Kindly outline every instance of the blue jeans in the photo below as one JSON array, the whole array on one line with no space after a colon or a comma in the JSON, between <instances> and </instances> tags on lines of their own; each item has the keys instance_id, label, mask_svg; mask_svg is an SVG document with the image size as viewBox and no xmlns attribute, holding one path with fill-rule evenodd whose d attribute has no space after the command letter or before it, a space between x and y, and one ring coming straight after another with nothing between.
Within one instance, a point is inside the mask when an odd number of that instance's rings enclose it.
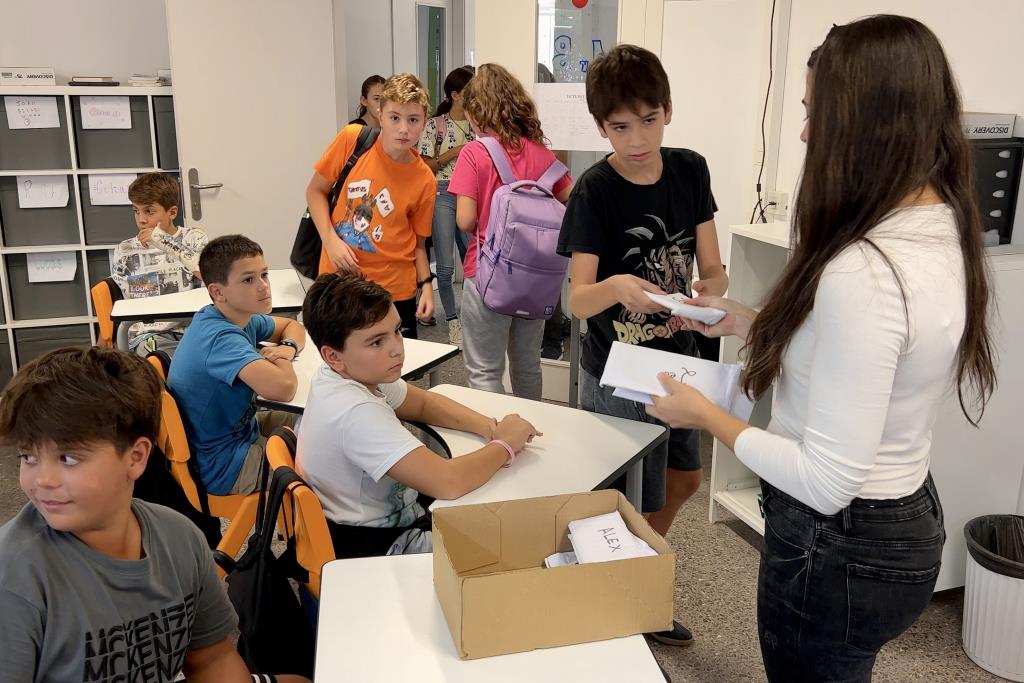
<instances>
[{"instance_id":1,"label":"blue jeans","mask_svg":"<svg viewBox=\"0 0 1024 683\"><path fill-rule=\"evenodd\" d=\"M454 247L458 248L460 259L465 259L469 236L458 229L456 223L456 197L448 192L448 181L438 181L434 209L432 229L432 237L436 266L437 286L446 320L457 319L459 310L455 298L452 282L455 269L454 256Z\"/></svg>"},{"instance_id":2,"label":"blue jeans","mask_svg":"<svg viewBox=\"0 0 1024 683\"><path fill-rule=\"evenodd\" d=\"M758 582L757 612L759 640L768 681L793 683L825 681L838 683L869 682L878 649L911 626L930 601L939 570L945 536L941 504L930 475L916 492L895 500L857 500L835 515L823 515L767 483L762 482L765 531Z\"/></svg>"}]
</instances>

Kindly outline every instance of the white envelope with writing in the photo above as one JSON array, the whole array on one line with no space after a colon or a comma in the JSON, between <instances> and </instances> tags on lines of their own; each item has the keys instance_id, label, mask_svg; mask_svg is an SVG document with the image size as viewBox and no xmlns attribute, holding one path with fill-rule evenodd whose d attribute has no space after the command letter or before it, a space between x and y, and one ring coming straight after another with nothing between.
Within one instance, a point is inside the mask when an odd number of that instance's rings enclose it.
<instances>
[{"instance_id":1,"label":"white envelope with writing","mask_svg":"<svg viewBox=\"0 0 1024 683\"><path fill-rule=\"evenodd\" d=\"M658 373L667 372L675 379L697 389L718 406L744 421L748 420L753 408L753 403L739 387L741 367L735 364L724 364L685 355L617 342L613 342L600 382L601 386L615 387L615 396L647 404L651 404L651 396L665 396L666 392L658 379Z\"/></svg>"},{"instance_id":2,"label":"white envelope with writing","mask_svg":"<svg viewBox=\"0 0 1024 683\"><path fill-rule=\"evenodd\" d=\"M647 543L633 534L629 529L618 511L569 522L570 539L578 562L582 564L649 556L658 554Z\"/></svg>"}]
</instances>

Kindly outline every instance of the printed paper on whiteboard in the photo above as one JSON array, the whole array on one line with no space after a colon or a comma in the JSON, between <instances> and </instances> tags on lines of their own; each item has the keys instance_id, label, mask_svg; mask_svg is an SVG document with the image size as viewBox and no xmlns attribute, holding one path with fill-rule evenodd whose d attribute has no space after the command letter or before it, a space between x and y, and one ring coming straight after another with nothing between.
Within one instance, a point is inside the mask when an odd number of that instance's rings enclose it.
<instances>
[{"instance_id":1,"label":"printed paper on whiteboard","mask_svg":"<svg viewBox=\"0 0 1024 683\"><path fill-rule=\"evenodd\" d=\"M131 203L128 197L128 188L138 175L130 172L129 174L99 174L89 175L89 193L91 205L127 205Z\"/></svg>"},{"instance_id":2,"label":"printed paper on whiteboard","mask_svg":"<svg viewBox=\"0 0 1024 683\"><path fill-rule=\"evenodd\" d=\"M60 127L56 97L51 96L22 96L4 96L4 101L8 125L11 130L24 129L57 128Z\"/></svg>"},{"instance_id":3,"label":"printed paper on whiteboard","mask_svg":"<svg viewBox=\"0 0 1024 683\"><path fill-rule=\"evenodd\" d=\"M38 208L67 207L69 199L69 193L67 177L62 175L17 175L16 180L18 192L19 207L23 209Z\"/></svg>"},{"instance_id":4,"label":"printed paper on whiteboard","mask_svg":"<svg viewBox=\"0 0 1024 683\"><path fill-rule=\"evenodd\" d=\"M80 103L83 129L131 129L131 116L130 101L128 96L80 96Z\"/></svg>"},{"instance_id":5,"label":"printed paper on whiteboard","mask_svg":"<svg viewBox=\"0 0 1024 683\"><path fill-rule=\"evenodd\" d=\"M28 281L32 283L69 281L73 280L77 272L78 256L76 252L48 252L46 253L30 253L26 255L27 259Z\"/></svg>"},{"instance_id":6,"label":"printed paper on whiteboard","mask_svg":"<svg viewBox=\"0 0 1024 683\"><path fill-rule=\"evenodd\" d=\"M587 107L585 87L585 83L536 83L534 87L534 96L544 133L551 143L550 148L556 150L585 151L613 151L610 143L600 135L596 124Z\"/></svg>"}]
</instances>

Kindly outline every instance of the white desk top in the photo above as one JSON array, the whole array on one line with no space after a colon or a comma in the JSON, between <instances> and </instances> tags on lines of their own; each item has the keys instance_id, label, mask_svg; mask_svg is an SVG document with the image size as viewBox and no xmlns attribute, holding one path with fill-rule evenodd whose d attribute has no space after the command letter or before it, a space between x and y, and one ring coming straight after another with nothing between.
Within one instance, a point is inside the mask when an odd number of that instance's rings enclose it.
<instances>
[{"instance_id":1,"label":"white desk top","mask_svg":"<svg viewBox=\"0 0 1024 683\"><path fill-rule=\"evenodd\" d=\"M402 681L460 683L578 680L590 683L662 683L664 679L643 635L466 661L459 660L432 583L432 555L431 554L337 560L324 565L316 653L315 681Z\"/></svg>"},{"instance_id":2,"label":"white desk top","mask_svg":"<svg viewBox=\"0 0 1024 683\"><path fill-rule=\"evenodd\" d=\"M111 315L112 321L139 321L150 322L154 321L190 317L211 302L207 289L202 287L188 291L137 299L123 299L114 303ZM273 308L274 312L300 311L305 297L305 290L295 271L291 269L269 270Z\"/></svg>"},{"instance_id":3,"label":"white desk top","mask_svg":"<svg viewBox=\"0 0 1024 683\"><path fill-rule=\"evenodd\" d=\"M413 339L404 339L405 355L402 371L402 378L407 380L417 378L460 353L458 347L452 345ZM300 413L304 412L311 381L314 375L324 363L316 349L312 347L312 341L307 339L308 345L294 362L298 385L295 396L291 401L285 402L271 401L257 396L257 402L263 406L276 409Z\"/></svg>"},{"instance_id":4,"label":"white desk top","mask_svg":"<svg viewBox=\"0 0 1024 683\"><path fill-rule=\"evenodd\" d=\"M499 419L507 414L516 413L528 420L544 434L520 452L511 467L501 469L485 485L455 500L436 500L433 508L590 491L609 485L638 460L667 438L667 429L662 426L598 414L558 405L450 385L441 385L431 389L485 414ZM485 443L481 437L463 432L436 428L454 457L479 449Z\"/></svg>"}]
</instances>

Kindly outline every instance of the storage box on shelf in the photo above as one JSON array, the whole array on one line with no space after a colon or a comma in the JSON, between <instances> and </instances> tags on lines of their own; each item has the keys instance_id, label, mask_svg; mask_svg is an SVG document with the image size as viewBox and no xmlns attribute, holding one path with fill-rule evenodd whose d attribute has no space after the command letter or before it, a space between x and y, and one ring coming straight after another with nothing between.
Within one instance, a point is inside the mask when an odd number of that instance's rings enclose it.
<instances>
[{"instance_id":1,"label":"storage box on shelf","mask_svg":"<svg viewBox=\"0 0 1024 683\"><path fill-rule=\"evenodd\" d=\"M1024 315L1014 300L1024 288L1024 246L1006 245L985 250L999 319L993 329L999 357L999 387L988 405L979 430L972 427L962 415L955 392L950 394L939 408L932 436L931 469L944 509L947 536L936 591L964 585L966 549L962 528L967 521L982 514L1024 512L1024 457L1020 457L1018 407L1010 400L1024 378L1024 356L1014 352L1014 346L1024 335ZM730 277L729 297L754 307L762 303L789 259L789 225L782 223L731 226L731 248L728 270ZM716 523L723 507L763 535L764 531L758 497L760 492L759 479L722 443L715 439L713 446L709 520ZM771 395L757 401L750 423L758 427L766 427L771 418ZM720 358L723 362L737 362L741 343L732 337L723 340Z\"/></svg>"},{"instance_id":2,"label":"storage box on shelf","mask_svg":"<svg viewBox=\"0 0 1024 683\"><path fill-rule=\"evenodd\" d=\"M109 256L115 244L135 233L131 205L94 205L90 202L89 175L162 171L179 176L171 87L111 87L98 91L67 86L45 87L0 87L0 276L0 386L4 385L18 366L51 349L69 345L88 345L96 342L95 317L88 289L110 274ZM128 96L132 127L125 129L86 129L83 124L81 100L83 96ZM18 175L60 176L67 182L68 198L66 206L45 208L20 208L17 180ZM56 103L58 128L10 129L7 114L7 97L48 97ZM27 263L30 253L74 252L77 272L70 281L29 283Z\"/></svg>"}]
</instances>

